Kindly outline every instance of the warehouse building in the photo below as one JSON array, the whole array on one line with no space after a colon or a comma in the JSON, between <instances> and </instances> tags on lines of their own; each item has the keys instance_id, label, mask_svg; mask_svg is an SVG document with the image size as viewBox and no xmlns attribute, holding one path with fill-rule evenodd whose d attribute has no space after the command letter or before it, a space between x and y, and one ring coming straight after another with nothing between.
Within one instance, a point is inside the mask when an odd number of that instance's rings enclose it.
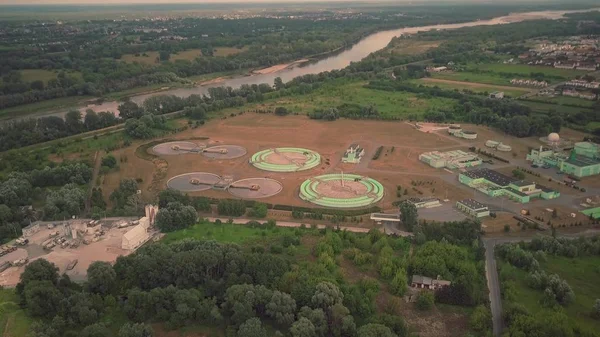
<instances>
[{"instance_id":1,"label":"warehouse building","mask_svg":"<svg viewBox=\"0 0 600 337\"><path fill-rule=\"evenodd\" d=\"M471 216L479 218L482 217L489 216L490 214L489 208L485 205L473 199L465 199L457 202L456 207L463 212Z\"/></svg>"},{"instance_id":2,"label":"warehouse building","mask_svg":"<svg viewBox=\"0 0 600 337\"><path fill-rule=\"evenodd\" d=\"M491 197L500 197L505 196L512 200L521 203L526 203L530 202L532 198L541 198L547 200L556 198L560 196L559 192L534 183L522 180L518 180L493 170L483 168L460 173L459 180L462 183L480 191Z\"/></svg>"},{"instance_id":3,"label":"warehouse building","mask_svg":"<svg viewBox=\"0 0 600 337\"><path fill-rule=\"evenodd\" d=\"M469 153L459 150L443 152L434 151L423 153L419 156L419 160L435 168L446 168L453 169L471 167L477 166L482 164L482 159L473 153Z\"/></svg>"}]
</instances>

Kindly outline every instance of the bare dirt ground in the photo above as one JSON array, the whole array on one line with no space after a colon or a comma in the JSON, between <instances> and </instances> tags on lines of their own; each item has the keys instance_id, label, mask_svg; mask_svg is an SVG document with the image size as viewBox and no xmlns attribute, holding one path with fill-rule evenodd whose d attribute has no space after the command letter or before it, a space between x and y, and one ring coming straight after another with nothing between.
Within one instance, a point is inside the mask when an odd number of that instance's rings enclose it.
<instances>
[{"instance_id":1,"label":"bare dirt ground","mask_svg":"<svg viewBox=\"0 0 600 337\"><path fill-rule=\"evenodd\" d=\"M234 117L210 121L200 128L185 130L168 140L188 140L200 137L209 137L208 142L214 144L228 144L244 146L247 150L247 155L233 159L212 159L193 153L161 157L161 170L165 170L163 178L156 182L155 188L150 189L156 174L157 166L147 159L142 159L135 155L136 148L145 142L139 142L128 148L115 151L116 158L123 156L128 159L120 164L120 170L106 176L103 190L107 197L115 189L122 178L141 178L142 197L150 202L159 190L166 188L166 181L176 175L197 171L233 176L234 180L257 177L267 177L281 182L285 188L278 195L260 200L271 203L305 206L313 205L298 198L300 184L308 178L327 173L357 173L380 181L386 190L385 197L379 204L382 208L393 209L391 202L398 200L395 186L400 185L409 189L407 196L436 196L456 200L468 197L468 193L435 177L446 172L436 170L418 161L418 155L422 152L436 150L463 148L459 140L434 133L426 134L405 123L394 122L339 120L333 123L308 119L304 116L291 116L281 117L268 114L247 113ZM322 158L322 165L310 170L293 173L278 173L259 170L248 163L249 158L258 151L270 148L288 146L306 148L318 152ZM367 151L360 164L341 164L341 156L351 143L358 143ZM221 198L232 197L226 192L210 190L190 194ZM412 180L429 180L433 185L420 186L415 191L410 186ZM384 146L385 150L377 161L371 161L372 156L379 146Z\"/></svg>"}]
</instances>

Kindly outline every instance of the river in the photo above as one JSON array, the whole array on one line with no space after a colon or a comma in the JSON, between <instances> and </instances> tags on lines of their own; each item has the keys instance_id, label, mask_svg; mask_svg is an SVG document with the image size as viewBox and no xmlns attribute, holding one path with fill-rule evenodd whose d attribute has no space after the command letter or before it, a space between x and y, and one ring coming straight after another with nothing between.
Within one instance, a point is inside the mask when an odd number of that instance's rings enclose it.
<instances>
[{"instance_id":1,"label":"river","mask_svg":"<svg viewBox=\"0 0 600 337\"><path fill-rule=\"evenodd\" d=\"M195 94L206 94L209 87L229 86L235 88L245 84L273 83L276 77L280 77L286 82L298 76L342 69L348 66L352 62L358 62L370 54L386 47L393 37L427 31L455 29L466 27L484 26L504 24L540 19L558 19L563 18L564 14L600 10L600 8L566 11L545 11L518 13L512 13L508 15L487 20L482 20L453 24L445 24L415 27L410 27L374 33L364 38L351 47L331 56L312 63L296 65L273 73L228 78L222 81L208 85L185 88L179 88L134 96L130 99L139 104L149 97L156 95L173 95L185 97ZM79 108L83 112L87 109L92 109L96 111L111 111L118 114L117 108L119 103L115 101L110 101L100 104L87 106ZM48 116L63 116L67 110L61 110L38 114L35 117Z\"/></svg>"}]
</instances>

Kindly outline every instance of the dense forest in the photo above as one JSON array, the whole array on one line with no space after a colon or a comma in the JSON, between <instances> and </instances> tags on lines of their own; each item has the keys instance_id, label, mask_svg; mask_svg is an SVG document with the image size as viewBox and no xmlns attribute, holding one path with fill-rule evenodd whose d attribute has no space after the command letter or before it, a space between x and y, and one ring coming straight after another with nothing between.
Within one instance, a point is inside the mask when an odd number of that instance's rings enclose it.
<instances>
[{"instance_id":1,"label":"dense forest","mask_svg":"<svg viewBox=\"0 0 600 337\"><path fill-rule=\"evenodd\" d=\"M411 335L409 326L397 312L402 296L407 294L409 276L416 273L432 277L441 276L454 282L451 286L435 293L424 291L415 304L419 310L430 310L437 302L476 308L469 327L476 334L487 334L491 325L489 311L485 305L487 300L478 223L465 222L419 229L419 240L412 258L408 254L411 243L405 239L387 236L375 229L365 235L336 230L297 229L288 231L263 245L239 245L186 239L168 244L158 243L146 246L131 255L119 258L114 266L104 262L95 262L88 268L88 280L83 284L72 283L68 276L58 274L56 266L42 259L29 263L16 290L27 313L38 321L32 328L34 337L84 336L89 337L112 337L116 328L119 337L152 337L151 324L160 324L171 330L190 325L206 325L225 331L227 336L288 336L407 337ZM374 264L379 280L369 277L350 282L341 272L337 261L343 257L358 267ZM382 284L389 285L391 296L387 310L376 307L375 299L382 290ZM313 237L317 243L310 248L310 263L302 253L303 237ZM273 224L257 225L266 232L279 231ZM119 316L120 325L106 324Z\"/></svg>"}]
</instances>

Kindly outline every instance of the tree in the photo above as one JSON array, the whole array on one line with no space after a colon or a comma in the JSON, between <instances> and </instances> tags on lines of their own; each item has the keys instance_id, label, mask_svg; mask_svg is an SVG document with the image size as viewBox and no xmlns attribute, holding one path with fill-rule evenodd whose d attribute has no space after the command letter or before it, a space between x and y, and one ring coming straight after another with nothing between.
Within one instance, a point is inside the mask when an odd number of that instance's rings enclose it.
<instances>
[{"instance_id":1,"label":"tree","mask_svg":"<svg viewBox=\"0 0 600 337\"><path fill-rule=\"evenodd\" d=\"M169 51L161 50L159 53L160 62L161 61L168 61L170 58L170 53Z\"/></svg>"},{"instance_id":2,"label":"tree","mask_svg":"<svg viewBox=\"0 0 600 337\"><path fill-rule=\"evenodd\" d=\"M293 323L290 329L290 332L293 337L316 337L317 335L315 327L311 321L304 317L300 317L297 321Z\"/></svg>"},{"instance_id":3,"label":"tree","mask_svg":"<svg viewBox=\"0 0 600 337\"><path fill-rule=\"evenodd\" d=\"M123 119L128 120L126 119L136 118L134 119L140 118L143 114L143 109L141 108L135 103L129 100L127 100L127 101L118 106L119 114L119 116Z\"/></svg>"},{"instance_id":4,"label":"tree","mask_svg":"<svg viewBox=\"0 0 600 337\"><path fill-rule=\"evenodd\" d=\"M296 310L296 301L288 294L277 291L275 291L270 301L266 306L266 313L270 316L275 319L278 324L287 325L291 324L294 320L294 314Z\"/></svg>"},{"instance_id":5,"label":"tree","mask_svg":"<svg viewBox=\"0 0 600 337\"><path fill-rule=\"evenodd\" d=\"M380 324L370 323L363 326L358 329L357 333L357 337L398 337L391 329L385 326Z\"/></svg>"},{"instance_id":6,"label":"tree","mask_svg":"<svg viewBox=\"0 0 600 337\"><path fill-rule=\"evenodd\" d=\"M268 212L268 208L266 204L264 203L256 202L253 207L251 213L252 211L251 215L258 218L264 218L267 216Z\"/></svg>"},{"instance_id":7,"label":"tree","mask_svg":"<svg viewBox=\"0 0 600 337\"><path fill-rule=\"evenodd\" d=\"M529 120L526 116L514 116L508 121L507 128L507 133L514 135L517 137L525 137L530 135L530 130L531 128Z\"/></svg>"},{"instance_id":8,"label":"tree","mask_svg":"<svg viewBox=\"0 0 600 337\"><path fill-rule=\"evenodd\" d=\"M111 337L112 335L111 331L103 324L97 323L96 324L90 325L84 328L79 335L79 336L84 337Z\"/></svg>"},{"instance_id":9,"label":"tree","mask_svg":"<svg viewBox=\"0 0 600 337\"><path fill-rule=\"evenodd\" d=\"M44 82L40 80L37 80L30 83L30 86L32 90L43 90L45 85L44 86Z\"/></svg>"},{"instance_id":10,"label":"tree","mask_svg":"<svg viewBox=\"0 0 600 337\"><path fill-rule=\"evenodd\" d=\"M101 261L96 261L89 266L87 271L88 279L87 285L90 292L98 294L104 296L111 294L116 290L117 284L117 278L116 273L110 263Z\"/></svg>"},{"instance_id":11,"label":"tree","mask_svg":"<svg viewBox=\"0 0 600 337\"><path fill-rule=\"evenodd\" d=\"M330 307L338 303L343 303L344 295L336 285L330 282L321 282L316 286L316 290L314 294L311 299L311 301L314 307L321 308L325 310Z\"/></svg>"},{"instance_id":12,"label":"tree","mask_svg":"<svg viewBox=\"0 0 600 337\"><path fill-rule=\"evenodd\" d=\"M24 271L20 277L20 281L16 287L17 293L22 294L24 289L30 282L37 281L48 281L52 284L57 284L58 278L58 267L45 259L41 258L31 262L26 266Z\"/></svg>"},{"instance_id":13,"label":"tree","mask_svg":"<svg viewBox=\"0 0 600 337\"><path fill-rule=\"evenodd\" d=\"M434 303L434 295L432 292L428 291L421 291L418 296L416 303L416 307L420 310L429 310L433 307Z\"/></svg>"},{"instance_id":14,"label":"tree","mask_svg":"<svg viewBox=\"0 0 600 337\"><path fill-rule=\"evenodd\" d=\"M286 87L285 86L285 85L280 77L276 77L274 80L274 86L275 90L280 90Z\"/></svg>"},{"instance_id":15,"label":"tree","mask_svg":"<svg viewBox=\"0 0 600 337\"><path fill-rule=\"evenodd\" d=\"M289 114L289 111L284 107L277 107L275 110L275 115L280 116L284 116Z\"/></svg>"},{"instance_id":16,"label":"tree","mask_svg":"<svg viewBox=\"0 0 600 337\"><path fill-rule=\"evenodd\" d=\"M401 222L406 226L407 230L412 232L415 227L418 223L418 214L416 206L414 204L407 201L405 201L400 204Z\"/></svg>"},{"instance_id":17,"label":"tree","mask_svg":"<svg viewBox=\"0 0 600 337\"><path fill-rule=\"evenodd\" d=\"M83 130L82 116L81 112L78 110L71 110L65 114L65 125L70 134L74 134L79 133Z\"/></svg>"},{"instance_id":18,"label":"tree","mask_svg":"<svg viewBox=\"0 0 600 337\"><path fill-rule=\"evenodd\" d=\"M84 125L87 130L95 130L101 127L100 120L100 119L98 115L95 111L91 109L87 109L84 118Z\"/></svg>"},{"instance_id":19,"label":"tree","mask_svg":"<svg viewBox=\"0 0 600 337\"><path fill-rule=\"evenodd\" d=\"M513 177L515 177L517 179L521 180L525 179L525 173L522 171L518 169L514 169L512 172Z\"/></svg>"},{"instance_id":20,"label":"tree","mask_svg":"<svg viewBox=\"0 0 600 337\"><path fill-rule=\"evenodd\" d=\"M486 335L490 330L492 326L492 318L490 310L482 305L478 305L475 309L471 315L469 324L470 328L481 335Z\"/></svg>"},{"instance_id":21,"label":"tree","mask_svg":"<svg viewBox=\"0 0 600 337\"><path fill-rule=\"evenodd\" d=\"M408 284L407 277L405 269L401 268L399 268L396 273L391 283L391 290L393 294L399 296L403 296L406 292L408 288Z\"/></svg>"},{"instance_id":22,"label":"tree","mask_svg":"<svg viewBox=\"0 0 600 337\"><path fill-rule=\"evenodd\" d=\"M599 318L600 318L600 299L596 299L593 308L593 313L594 317Z\"/></svg>"},{"instance_id":23,"label":"tree","mask_svg":"<svg viewBox=\"0 0 600 337\"><path fill-rule=\"evenodd\" d=\"M118 337L152 337L154 333L152 327L146 324L127 323L123 325L119 331Z\"/></svg>"},{"instance_id":24,"label":"tree","mask_svg":"<svg viewBox=\"0 0 600 337\"><path fill-rule=\"evenodd\" d=\"M267 337L267 332L262 326L260 319L256 318L250 318L242 324L240 326L237 333L237 337Z\"/></svg>"},{"instance_id":25,"label":"tree","mask_svg":"<svg viewBox=\"0 0 600 337\"><path fill-rule=\"evenodd\" d=\"M118 166L117 161L115 157L111 154L109 154L101 159L101 166L104 166L110 168L114 168Z\"/></svg>"},{"instance_id":26,"label":"tree","mask_svg":"<svg viewBox=\"0 0 600 337\"><path fill-rule=\"evenodd\" d=\"M47 280L41 281L36 280L28 283L27 284L24 289L24 296L26 305L31 315L35 317L50 318L54 316L58 310L60 301L62 297L60 292L53 283Z\"/></svg>"},{"instance_id":27,"label":"tree","mask_svg":"<svg viewBox=\"0 0 600 337\"><path fill-rule=\"evenodd\" d=\"M168 204L166 208L161 208L156 216L156 225L162 232L168 232L189 227L195 224L198 218L196 210L191 206L185 206L179 202L173 202Z\"/></svg>"}]
</instances>

